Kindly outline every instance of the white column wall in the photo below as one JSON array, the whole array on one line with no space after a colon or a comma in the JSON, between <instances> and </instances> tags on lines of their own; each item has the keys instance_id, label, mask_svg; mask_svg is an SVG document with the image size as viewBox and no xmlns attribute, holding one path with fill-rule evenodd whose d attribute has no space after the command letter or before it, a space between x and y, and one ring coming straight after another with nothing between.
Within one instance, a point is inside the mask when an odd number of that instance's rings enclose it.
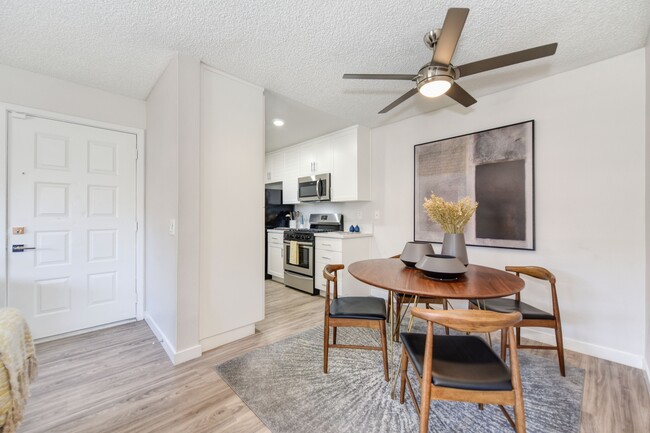
<instances>
[{"instance_id":1,"label":"white column wall","mask_svg":"<svg viewBox=\"0 0 650 433\"><path fill-rule=\"evenodd\" d=\"M147 146L149 151L146 156L146 205L145 306L145 318L173 361L177 348L177 237L169 234L169 225L170 219L178 220L178 146L179 126L178 113L179 95L178 72L178 57L174 56L147 98Z\"/></svg>"}]
</instances>

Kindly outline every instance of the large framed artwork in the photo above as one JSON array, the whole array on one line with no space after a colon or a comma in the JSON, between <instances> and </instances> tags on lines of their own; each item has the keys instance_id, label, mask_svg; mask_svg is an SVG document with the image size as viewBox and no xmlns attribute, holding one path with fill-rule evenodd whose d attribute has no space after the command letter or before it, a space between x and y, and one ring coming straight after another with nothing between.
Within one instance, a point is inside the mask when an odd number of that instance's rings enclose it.
<instances>
[{"instance_id":1,"label":"large framed artwork","mask_svg":"<svg viewBox=\"0 0 650 433\"><path fill-rule=\"evenodd\" d=\"M534 120L524 122L422 144L414 146L414 193L414 240L442 242L443 233L439 226L428 218L422 204L433 193L446 199L455 201L468 196L479 203L476 213L465 228L466 245L535 250L534 231Z\"/></svg>"}]
</instances>

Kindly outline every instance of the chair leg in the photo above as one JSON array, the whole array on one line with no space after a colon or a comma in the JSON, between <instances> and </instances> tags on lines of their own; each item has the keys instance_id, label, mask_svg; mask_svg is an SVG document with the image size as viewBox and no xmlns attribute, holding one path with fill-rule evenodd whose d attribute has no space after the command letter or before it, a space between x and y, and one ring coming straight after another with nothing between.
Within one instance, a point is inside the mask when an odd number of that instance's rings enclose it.
<instances>
[{"instance_id":1,"label":"chair leg","mask_svg":"<svg viewBox=\"0 0 650 433\"><path fill-rule=\"evenodd\" d=\"M401 366L401 376L400 381L401 379L400 396L400 404L403 404L405 400L405 392L407 376L408 356L405 348L402 349ZM415 401L414 404L418 404Z\"/></svg>"},{"instance_id":2,"label":"chair leg","mask_svg":"<svg viewBox=\"0 0 650 433\"><path fill-rule=\"evenodd\" d=\"M526 433L525 418L524 408L523 395L519 392L515 392L515 402L514 406L515 418L515 431L518 433Z\"/></svg>"},{"instance_id":3,"label":"chair leg","mask_svg":"<svg viewBox=\"0 0 650 433\"><path fill-rule=\"evenodd\" d=\"M332 327L332 344L336 344L337 342L337 327Z\"/></svg>"},{"instance_id":4,"label":"chair leg","mask_svg":"<svg viewBox=\"0 0 650 433\"><path fill-rule=\"evenodd\" d=\"M501 345L500 343L501 349L501 357L504 362L506 361L506 357L507 341L507 335L506 330L505 328L501 330Z\"/></svg>"},{"instance_id":5,"label":"chair leg","mask_svg":"<svg viewBox=\"0 0 650 433\"><path fill-rule=\"evenodd\" d=\"M389 379L389 369L388 365L387 346L386 322L382 320L379 323L379 328L381 340L383 361L384 367L385 379L388 383Z\"/></svg>"},{"instance_id":6,"label":"chair leg","mask_svg":"<svg viewBox=\"0 0 650 433\"><path fill-rule=\"evenodd\" d=\"M562 335L561 326L558 322L555 330L556 338L556 343L558 355L559 365L561 376L565 377L565 363L563 347L563 340Z\"/></svg>"},{"instance_id":7,"label":"chair leg","mask_svg":"<svg viewBox=\"0 0 650 433\"><path fill-rule=\"evenodd\" d=\"M424 380L421 380L422 386L422 390L420 408L420 420L419 433L428 433L428 423L430 406L431 386L431 382L427 383L424 383Z\"/></svg>"},{"instance_id":8,"label":"chair leg","mask_svg":"<svg viewBox=\"0 0 650 433\"><path fill-rule=\"evenodd\" d=\"M515 329L516 337L516 342L518 349L521 345L521 329L520 327L516 327Z\"/></svg>"},{"instance_id":9,"label":"chair leg","mask_svg":"<svg viewBox=\"0 0 650 433\"><path fill-rule=\"evenodd\" d=\"M329 323L326 322L324 328L324 358L323 371L326 375L328 372L328 360L329 338Z\"/></svg>"}]
</instances>

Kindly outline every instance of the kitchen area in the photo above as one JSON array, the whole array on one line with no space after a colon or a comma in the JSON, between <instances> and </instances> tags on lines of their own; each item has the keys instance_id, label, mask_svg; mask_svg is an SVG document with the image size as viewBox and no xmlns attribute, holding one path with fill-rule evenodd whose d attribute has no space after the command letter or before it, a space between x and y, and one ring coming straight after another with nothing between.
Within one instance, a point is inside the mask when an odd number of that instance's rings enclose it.
<instances>
[{"instance_id":1,"label":"kitchen area","mask_svg":"<svg viewBox=\"0 0 650 433\"><path fill-rule=\"evenodd\" d=\"M370 144L370 130L361 126L353 126L266 154L265 187L266 278L283 285L289 290L296 290L309 295L324 295L326 283L321 270L328 264L341 263L347 266L356 261L371 258L372 225L360 221L358 211L346 218L341 211L351 202L369 202L371 197ZM357 280L344 269L339 282L339 293L345 296L361 296L370 294L370 288Z\"/></svg>"}]
</instances>

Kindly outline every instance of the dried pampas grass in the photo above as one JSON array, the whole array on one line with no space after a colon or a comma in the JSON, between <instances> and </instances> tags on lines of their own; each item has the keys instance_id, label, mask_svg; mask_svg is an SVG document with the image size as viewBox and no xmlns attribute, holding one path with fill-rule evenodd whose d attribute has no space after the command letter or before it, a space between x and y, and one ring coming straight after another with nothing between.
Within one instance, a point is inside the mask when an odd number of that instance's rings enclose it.
<instances>
[{"instance_id":1,"label":"dried pampas grass","mask_svg":"<svg viewBox=\"0 0 650 433\"><path fill-rule=\"evenodd\" d=\"M458 234L463 233L465 227L477 209L478 203L471 200L470 197L466 197L456 202L448 202L432 193L429 199L425 198L423 205L430 219L439 224L442 229L445 233Z\"/></svg>"}]
</instances>

